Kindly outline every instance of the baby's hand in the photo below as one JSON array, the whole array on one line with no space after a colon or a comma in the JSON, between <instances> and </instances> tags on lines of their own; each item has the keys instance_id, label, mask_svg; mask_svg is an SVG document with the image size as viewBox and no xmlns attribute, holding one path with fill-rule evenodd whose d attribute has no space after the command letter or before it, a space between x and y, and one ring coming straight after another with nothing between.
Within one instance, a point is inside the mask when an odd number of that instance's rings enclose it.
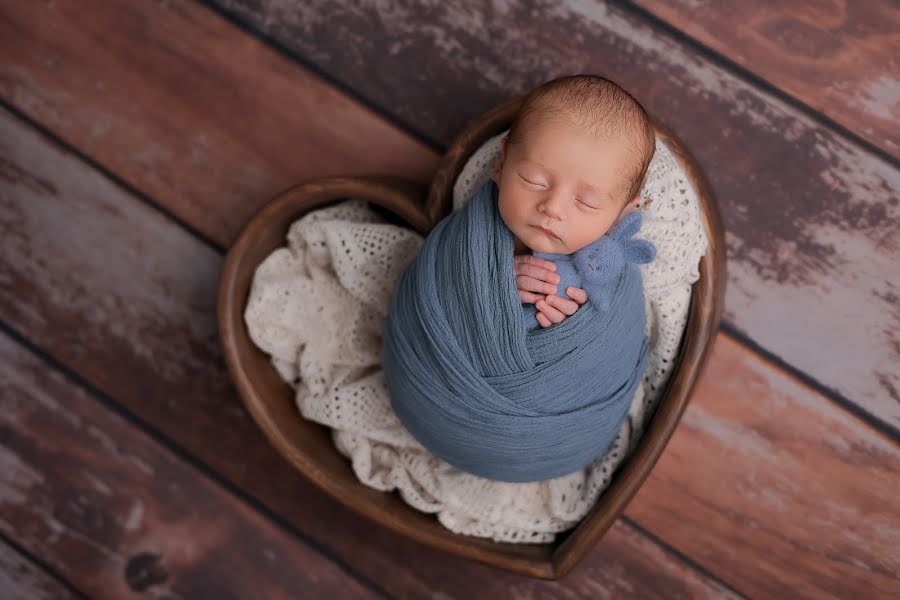
<instances>
[{"instance_id":1,"label":"baby's hand","mask_svg":"<svg viewBox=\"0 0 900 600\"><path fill-rule=\"evenodd\" d=\"M514 270L516 277L516 285L522 302L529 303L534 303L548 294L555 294L558 288L555 284L559 282L560 278L555 272L556 264L551 261L539 258L529 254L514 255Z\"/></svg>"},{"instance_id":2,"label":"baby's hand","mask_svg":"<svg viewBox=\"0 0 900 600\"><path fill-rule=\"evenodd\" d=\"M545 299L539 300L535 303L537 309L536 318L541 327L546 328L554 324L559 323L567 317L572 315L576 312L580 305L587 301L587 294L583 289L572 287L568 287L565 292L574 300L570 300L551 294L547 295Z\"/></svg>"}]
</instances>

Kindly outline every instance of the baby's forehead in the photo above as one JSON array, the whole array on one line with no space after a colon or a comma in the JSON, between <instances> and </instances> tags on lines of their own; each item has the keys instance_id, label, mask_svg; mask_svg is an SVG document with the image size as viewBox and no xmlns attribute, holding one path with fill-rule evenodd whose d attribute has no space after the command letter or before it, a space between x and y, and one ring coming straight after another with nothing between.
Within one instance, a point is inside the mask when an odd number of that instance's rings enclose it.
<instances>
[{"instance_id":1,"label":"baby's forehead","mask_svg":"<svg viewBox=\"0 0 900 600\"><path fill-rule=\"evenodd\" d=\"M526 127L522 138L525 156L531 155L534 151L551 144L550 137L555 138L553 143L558 143L559 139L571 138L586 141L587 145L595 148L598 154L604 154L612 147L633 148L636 144L636 137L633 133L620 129L600 132L592 131L587 127L583 127L576 123L546 117L541 120L535 120ZM553 135L548 135L551 131Z\"/></svg>"},{"instance_id":2,"label":"baby's forehead","mask_svg":"<svg viewBox=\"0 0 900 600\"><path fill-rule=\"evenodd\" d=\"M588 114L557 100L557 102L548 102L543 106L529 111L522 124L525 131L544 128L558 130L574 136L583 135L596 138L600 142L619 142L624 143L633 142L639 135L637 123L623 117L622 112L612 109L594 109Z\"/></svg>"},{"instance_id":3,"label":"baby's forehead","mask_svg":"<svg viewBox=\"0 0 900 600\"><path fill-rule=\"evenodd\" d=\"M523 128L518 159L521 164L531 165L539 169L548 169L559 173L570 172L580 177L583 175L579 166L564 161L558 162L553 159L554 153L567 138L579 139L578 147L585 149L585 153L579 155L591 160L603 161L612 160L612 164L622 165L606 183L599 186L591 184L593 189L601 189L608 185L615 189L627 184L630 178L629 166L639 163L639 157L634 150L639 143L633 133L618 128L610 131L592 131L587 127L562 118L560 114L532 115L536 118Z\"/></svg>"}]
</instances>

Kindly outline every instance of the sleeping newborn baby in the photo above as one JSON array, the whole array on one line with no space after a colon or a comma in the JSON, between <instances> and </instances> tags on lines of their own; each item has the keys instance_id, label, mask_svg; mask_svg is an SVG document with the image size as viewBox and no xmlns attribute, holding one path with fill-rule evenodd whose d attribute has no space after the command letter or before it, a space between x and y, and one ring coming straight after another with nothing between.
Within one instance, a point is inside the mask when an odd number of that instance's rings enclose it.
<instances>
[{"instance_id":1,"label":"sleeping newborn baby","mask_svg":"<svg viewBox=\"0 0 900 600\"><path fill-rule=\"evenodd\" d=\"M618 246L626 261L644 263L652 261L655 253L651 244L625 239L640 227L640 213L631 211L639 199L638 193L654 153L655 137L645 110L625 90L609 80L592 76L573 76L553 80L535 89L525 100L501 147L500 159L492 179L499 188L499 212L514 236L514 270L527 328L549 327L572 315L589 298L578 275L578 265L587 266L592 257L606 256ZM620 229L610 232L615 223Z\"/></svg>"},{"instance_id":2,"label":"sleeping newborn baby","mask_svg":"<svg viewBox=\"0 0 900 600\"><path fill-rule=\"evenodd\" d=\"M502 146L496 173L462 205L435 225L398 282L385 324L382 363L392 408L405 428L431 453L459 469L486 478L509 482L541 481L573 473L603 454L615 439L646 368L648 347L641 275L637 264L652 261L656 251L648 241L627 239L640 229L641 213L632 209L655 148L653 131L641 106L617 85L601 77L577 76L549 81L527 96Z\"/></svg>"}]
</instances>

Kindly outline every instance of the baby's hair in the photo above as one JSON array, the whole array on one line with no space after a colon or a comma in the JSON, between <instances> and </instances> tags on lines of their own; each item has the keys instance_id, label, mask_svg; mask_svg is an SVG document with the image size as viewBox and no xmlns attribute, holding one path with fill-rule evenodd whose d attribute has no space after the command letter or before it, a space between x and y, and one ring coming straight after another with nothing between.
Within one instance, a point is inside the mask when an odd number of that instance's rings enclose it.
<instances>
[{"instance_id":1,"label":"baby's hair","mask_svg":"<svg viewBox=\"0 0 900 600\"><path fill-rule=\"evenodd\" d=\"M611 137L622 135L628 140L637 158L637 166L631 173L622 173L628 185L623 206L639 193L655 151L655 135L647 113L639 102L619 85L605 78L596 75L583 74L562 77L549 81L532 90L525 98L510 128L507 143L510 147L517 142L526 128L530 118L542 113L552 117L564 117L593 135L600 137Z\"/></svg>"}]
</instances>

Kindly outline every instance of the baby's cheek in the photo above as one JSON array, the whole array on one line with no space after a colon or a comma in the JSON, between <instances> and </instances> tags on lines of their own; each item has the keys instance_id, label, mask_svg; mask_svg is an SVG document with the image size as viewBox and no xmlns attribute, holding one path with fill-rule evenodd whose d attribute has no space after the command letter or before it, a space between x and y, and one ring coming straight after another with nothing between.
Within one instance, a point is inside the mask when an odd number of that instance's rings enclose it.
<instances>
[{"instance_id":1,"label":"baby's cheek","mask_svg":"<svg viewBox=\"0 0 900 600\"><path fill-rule=\"evenodd\" d=\"M511 229L516 229L522 220L521 211L512 202L501 200L499 206L499 210L501 217L506 225Z\"/></svg>"}]
</instances>

